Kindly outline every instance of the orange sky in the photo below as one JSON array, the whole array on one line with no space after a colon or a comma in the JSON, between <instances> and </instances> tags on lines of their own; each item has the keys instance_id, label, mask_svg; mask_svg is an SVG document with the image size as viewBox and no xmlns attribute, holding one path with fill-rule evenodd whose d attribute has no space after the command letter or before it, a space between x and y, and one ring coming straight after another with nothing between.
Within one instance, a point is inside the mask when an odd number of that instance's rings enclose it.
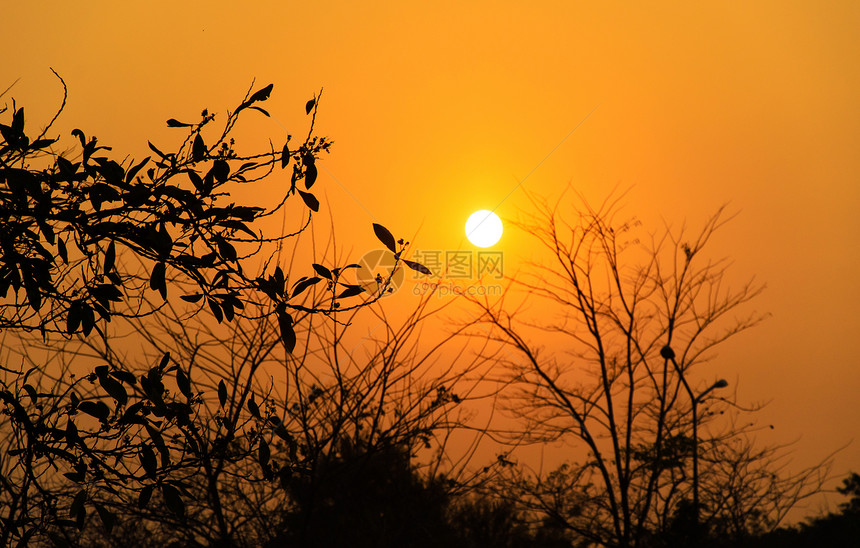
<instances>
[{"instance_id":1,"label":"orange sky","mask_svg":"<svg viewBox=\"0 0 860 548\"><path fill-rule=\"evenodd\" d=\"M765 324L722 349L716 366L740 389L741 400L772 401L760 418L777 426L769 441L798 440L797 463L805 464L855 439L837 460L835 472L860 471L860 335L860 215L860 122L859 5L855 2L652 2L643 7L624 2L434 2L258 2L250 9L233 2L214 0L203 2L16 2L4 7L0 30L0 89L20 78L9 94L26 106L28 123L47 122L62 95L50 66L69 84L69 104L57 127L66 133L77 126L119 151L146 156L146 139L168 140L167 117L192 119L204 107L220 113L236 105L255 76L259 85L276 84L267 108L278 121L259 119L244 126L242 138L264 145L268 137L283 139L281 125L297 135L307 131L303 103L324 87L317 132L335 139L333 153L320 164L321 199L333 211L340 245L357 254L377 246L369 224L379 222L425 249L468 249L461 227L472 210L497 207L502 218L515 218L528 204L522 190L554 198L569 183L595 201L617 186L632 187L624 210L648 223L689 221L694 227L724 202L741 214L716 239L712 254L733 256L738 279L754 275L769 286L756 307L774 314ZM531 252L525 237L508 231L500 243L509 273Z\"/></svg>"}]
</instances>

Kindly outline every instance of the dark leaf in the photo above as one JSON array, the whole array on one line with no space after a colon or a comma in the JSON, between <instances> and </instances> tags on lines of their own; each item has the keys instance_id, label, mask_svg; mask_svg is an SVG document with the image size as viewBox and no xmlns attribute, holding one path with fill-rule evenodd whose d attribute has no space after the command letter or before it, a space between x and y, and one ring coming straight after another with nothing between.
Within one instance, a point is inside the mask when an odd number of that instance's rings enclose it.
<instances>
[{"instance_id":1,"label":"dark leaf","mask_svg":"<svg viewBox=\"0 0 860 548\"><path fill-rule=\"evenodd\" d=\"M227 393L227 388L225 383L223 379L219 381L218 388L218 396L221 407L224 407L226 403L228 394Z\"/></svg>"},{"instance_id":2,"label":"dark leaf","mask_svg":"<svg viewBox=\"0 0 860 548\"><path fill-rule=\"evenodd\" d=\"M38 139L29 145L29 150L37 150L48 146L57 141L53 139Z\"/></svg>"},{"instance_id":3,"label":"dark leaf","mask_svg":"<svg viewBox=\"0 0 860 548\"><path fill-rule=\"evenodd\" d=\"M359 285L348 285L346 289L340 294L339 294L337 298L346 298L354 296L359 294L365 291L363 287Z\"/></svg>"},{"instance_id":4,"label":"dark leaf","mask_svg":"<svg viewBox=\"0 0 860 548\"><path fill-rule=\"evenodd\" d=\"M41 307L42 301L41 291L35 279L25 274L23 282L28 301L31 306L37 313Z\"/></svg>"},{"instance_id":5,"label":"dark leaf","mask_svg":"<svg viewBox=\"0 0 860 548\"><path fill-rule=\"evenodd\" d=\"M373 228L376 236L391 252L396 253L396 242L393 236L386 228L379 224L373 222Z\"/></svg>"},{"instance_id":6,"label":"dark leaf","mask_svg":"<svg viewBox=\"0 0 860 548\"><path fill-rule=\"evenodd\" d=\"M172 513L181 518L184 518L185 512L185 506L178 489L168 484L161 484L161 490L167 507Z\"/></svg>"},{"instance_id":7,"label":"dark leaf","mask_svg":"<svg viewBox=\"0 0 860 548\"><path fill-rule=\"evenodd\" d=\"M151 150L159 155L162 159L166 159L166 155L162 152L154 145L150 142L148 142L148 145Z\"/></svg>"},{"instance_id":8,"label":"dark leaf","mask_svg":"<svg viewBox=\"0 0 860 548\"><path fill-rule=\"evenodd\" d=\"M104 274L106 275L110 273L114 268L116 256L115 244L112 240L105 253L104 264Z\"/></svg>"},{"instance_id":9,"label":"dark leaf","mask_svg":"<svg viewBox=\"0 0 860 548\"><path fill-rule=\"evenodd\" d=\"M270 115L266 110L260 107L256 106L251 106L250 109L256 110L260 112L266 116L269 117Z\"/></svg>"},{"instance_id":10,"label":"dark leaf","mask_svg":"<svg viewBox=\"0 0 860 548\"><path fill-rule=\"evenodd\" d=\"M197 294L193 294L180 296L180 299L190 303L195 303L200 301L204 294L198 293Z\"/></svg>"},{"instance_id":11,"label":"dark leaf","mask_svg":"<svg viewBox=\"0 0 860 548\"><path fill-rule=\"evenodd\" d=\"M275 434L279 436L281 439L290 443L294 442L293 438L282 424L277 426L274 430Z\"/></svg>"},{"instance_id":12,"label":"dark leaf","mask_svg":"<svg viewBox=\"0 0 860 548\"><path fill-rule=\"evenodd\" d=\"M66 245L64 239L58 238L56 243L58 251L58 254L65 264L68 264L68 254Z\"/></svg>"},{"instance_id":13,"label":"dark leaf","mask_svg":"<svg viewBox=\"0 0 860 548\"><path fill-rule=\"evenodd\" d=\"M153 485L149 485L140 490L138 501L138 507L142 509L147 506L152 494L154 486Z\"/></svg>"},{"instance_id":14,"label":"dark leaf","mask_svg":"<svg viewBox=\"0 0 860 548\"><path fill-rule=\"evenodd\" d=\"M218 323L222 323L223 319L223 312L220 305L213 298L208 298L207 302L210 308Z\"/></svg>"},{"instance_id":15,"label":"dark leaf","mask_svg":"<svg viewBox=\"0 0 860 548\"><path fill-rule=\"evenodd\" d=\"M157 368L158 371L162 371L166 368L169 363L170 359L170 352L165 352L165 353L162 357Z\"/></svg>"},{"instance_id":16,"label":"dark leaf","mask_svg":"<svg viewBox=\"0 0 860 548\"><path fill-rule=\"evenodd\" d=\"M104 422L110 417L110 409L105 403L100 401L96 402L87 400L80 402L77 409Z\"/></svg>"},{"instance_id":17,"label":"dark leaf","mask_svg":"<svg viewBox=\"0 0 860 548\"><path fill-rule=\"evenodd\" d=\"M81 305L81 328L84 335L89 335L95 325L95 318L94 313L92 309L88 303L82 302Z\"/></svg>"},{"instance_id":18,"label":"dark leaf","mask_svg":"<svg viewBox=\"0 0 860 548\"><path fill-rule=\"evenodd\" d=\"M188 398L192 398L192 394L189 377L185 374L181 368L177 368L176 375L177 385L182 394Z\"/></svg>"},{"instance_id":19,"label":"dark leaf","mask_svg":"<svg viewBox=\"0 0 860 548\"><path fill-rule=\"evenodd\" d=\"M211 172L216 181L223 183L227 181L229 177L230 170L229 165L224 159L218 159L213 162Z\"/></svg>"},{"instance_id":20,"label":"dark leaf","mask_svg":"<svg viewBox=\"0 0 860 548\"><path fill-rule=\"evenodd\" d=\"M254 394L252 394L248 401L248 407L252 415L256 418L261 418L259 407L255 401Z\"/></svg>"},{"instance_id":21,"label":"dark leaf","mask_svg":"<svg viewBox=\"0 0 860 548\"><path fill-rule=\"evenodd\" d=\"M319 202L313 194L297 190L306 205L310 209L315 212L319 212Z\"/></svg>"},{"instance_id":22,"label":"dark leaf","mask_svg":"<svg viewBox=\"0 0 860 548\"><path fill-rule=\"evenodd\" d=\"M268 99L273 89L273 84L270 84L265 87L259 90L252 95L248 101L249 104L258 101L263 101Z\"/></svg>"},{"instance_id":23,"label":"dark leaf","mask_svg":"<svg viewBox=\"0 0 860 548\"><path fill-rule=\"evenodd\" d=\"M301 293L309 287L321 281L321 277L312 277L301 280L295 284L292 293L292 297L295 297Z\"/></svg>"},{"instance_id":24,"label":"dark leaf","mask_svg":"<svg viewBox=\"0 0 860 548\"><path fill-rule=\"evenodd\" d=\"M68 419L65 435L67 445L71 448L78 442L79 438L77 427L73 421L70 419Z\"/></svg>"},{"instance_id":25,"label":"dark leaf","mask_svg":"<svg viewBox=\"0 0 860 548\"><path fill-rule=\"evenodd\" d=\"M204 189L204 182L198 173L193 170L188 170L187 173L194 186L197 191L202 193Z\"/></svg>"},{"instance_id":26,"label":"dark leaf","mask_svg":"<svg viewBox=\"0 0 860 548\"><path fill-rule=\"evenodd\" d=\"M316 99L312 99L307 102L305 107L306 109L306 114L309 114L315 105Z\"/></svg>"},{"instance_id":27,"label":"dark leaf","mask_svg":"<svg viewBox=\"0 0 860 548\"><path fill-rule=\"evenodd\" d=\"M292 353L295 348L297 341L296 335L293 326L293 318L285 309L279 308L277 312L279 326L281 334L281 338L287 352Z\"/></svg>"},{"instance_id":28,"label":"dark leaf","mask_svg":"<svg viewBox=\"0 0 860 548\"><path fill-rule=\"evenodd\" d=\"M157 462L155 454L151 447L141 443L140 461L147 475L152 478L155 478L157 470Z\"/></svg>"},{"instance_id":29,"label":"dark leaf","mask_svg":"<svg viewBox=\"0 0 860 548\"><path fill-rule=\"evenodd\" d=\"M11 128L15 133L22 134L24 127L24 112L23 107L16 110L14 114Z\"/></svg>"},{"instance_id":30,"label":"dark leaf","mask_svg":"<svg viewBox=\"0 0 860 548\"><path fill-rule=\"evenodd\" d=\"M191 127L193 124L184 123L172 118L167 121L167 126L170 127Z\"/></svg>"},{"instance_id":31,"label":"dark leaf","mask_svg":"<svg viewBox=\"0 0 860 548\"><path fill-rule=\"evenodd\" d=\"M270 458L270 450L268 445L265 440L261 439L258 453L259 463L265 472Z\"/></svg>"},{"instance_id":32,"label":"dark leaf","mask_svg":"<svg viewBox=\"0 0 860 548\"><path fill-rule=\"evenodd\" d=\"M232 244L228 242L222 237L215 237L216 242L219 253L226 261L231 261L235 262L238 256L236 251Z\"/></svg>"},{"instance_id":33,"label":"dark leaf","mask_svg":"<svg viewBox=\"0 0 860 548\"><path fill-rule=\"evenodd\" d=\"M126 404L128 400L128 396L126 391L122 384L106 374L99 375L98 377L101 385L109 395L117 401L120 406L122 406Z\"/></svg>"},{"instance_id":34,"label":"dark leaf","mask_svg":"<svg viewBox=\"0 0 860 548\"><path fill-rule=\"evenodd\" d=\"M160 432L147 423L146 425L146 429L154 444L161 454L162 460L162 467L166 467L170 464L169 451Z\"/></svg>"},{"instance_id":35,"label":"dark leaf","mask_svg":"<svg viewBox=\"0 0 860 548\"><path fill-rule=\"evenodd\" d=\"M315 164L311 164L306 167L305 176L305 183L306 189L310 189L315 182L317 178L318 172Z\"/></svg>"},{"instance_id":36,"label":"dark leaf","mask_svg":"<svg viewBox=\"0 0 860 548\"><path fill-rule=\"evenodd\" d=\"M192 161L201 161L205 158L207 149L201 135L197 133L193 142L192 147Z\"/></svg>"},{"instance_id":37,"label":"dark leaf","mask_svg":"<svg viewBox=\"0 0 860 548\"><path fill-rule=\"evenodd\" d=\"M329 280L333 279L331 271L327 268L319 264L313 263L312 266L317 273L321 276Z\"/></svg>"},{"instance_id":38,"label":"dark leaf","mask_svg":"<svg viewBox=\"0 0 860 548\"><path fill-rule=\"evenodd\" d=\"M167 297L167 290L165 277L166 271L166 264L163 262L158 262L153 268L150 279L150 287L154 290L158 290L165 301Z\"/></svg>"},{"instance_id":39,"label":"dark leaf","mask_svg":"<svg viewBox=\"0 0 860 548\"><path fill-rule=\"evenodd\" d=\"M403 259L403 262L410 268L417 271L427 275L432 275L432 271L425 266L419 263Z\"/></svg>"},{"instance_id":40,"label":"dark leaf","mask_svg":"<svg viewBox=\"0 0 860 548\"><path fill-rule=\"evenodd\" d=\"M281 165L282 169L288 165L290 157L290 151L286 142L282 149L281 158Z\"/></svg>"},{"instance_id":41,"label":"dark leaf","mask_svg":"<svg viewBox=\"0 0 860 548\"><path fill-rule=\"evenodd\" d=\"M30 398L32 403L35 404L37 400L37 393L34 387L28 383L27 383L23 385L23 388L27 393Z\"/></svg>"},{"instance_id":42,"label":"dark leaf","mask_svg":"<svg viewBox=\"0 0 860 548\"><path fill-rule=\"evenodd\" d=\"M127 384L134 386L136 383L136 378L134 374L130 372L121 370L114 370L116 371L111 371L110 375L114 377Z\"/></svg>"},{"instance_id":43,"label":"dark leaf","mask_svg":"<svg viewBox=\"0 0 860 548\"><path fill-rule=\"evenodd\" d=\"M229 322L233 321L234 315L234 304L232 300L226 298L222 298L220 305L223 311L225 319Z\"/></svg>"},{"instance_id":44,"label":"dark leaf","mask_svg":"<svg viewBox=\"0 0 860 548\"><path fill-rule=\"evenodd\" d=\"M146 157L146 158L136 165L130 168L126 174L126 183L131 183L134 177L145 165L150 159L150 157Z\"/></svg>"},{"instance_id":45,"label":"dark leaf","mask_svg":"<svg viewBox=\"0 0 860 548\"><path fill-rule=\"evenodd\" d=\"M111 532L116 521L116 516L109 511L100 504L95 502L95 506L101 520L106 531L109 533Z\"/></svg>"},{"instance_id":46,"label":"dark leaf","mask_svg":"<svg viewBox=\"0 0 860 548\"><path fill-rule=\"evenodd\" d=\"M276 285L276 289L278 294L283 294L285 285L285 276L280 266L276 266L274 273L274 280Z\"/></svg>"},{"instance_id":47,"label":"dark leaf","mask_svg":"<svg viewBox=\"0 0 860 548\"><path fill-rule=\"evenodd\" d=\"M75 496L70 506L69 516L74 517L78 516L85 511L84 505L86 500L86 490L81 489Z\"/></svg>"},{"instance_id":48,"label":"dark leaf","mask_svg":"<svg viewBox=\"0 0 860 548\"><path fill-rule=\"evenodd\" d=\"M66 178L71 178L75 174L76 170L76 165L71 163L71 162L62 156L58 156L56 160L56 164L59 171L62 176Z\"/></svg>"}]
</instances>

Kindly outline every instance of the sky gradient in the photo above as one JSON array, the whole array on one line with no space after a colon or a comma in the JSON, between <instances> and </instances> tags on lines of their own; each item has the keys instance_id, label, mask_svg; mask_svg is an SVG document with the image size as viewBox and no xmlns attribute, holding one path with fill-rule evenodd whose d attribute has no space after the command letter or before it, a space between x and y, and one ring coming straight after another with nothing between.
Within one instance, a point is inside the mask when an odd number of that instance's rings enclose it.
<instances>
[{"instance_id":1,"label":"sky gradient","mask_svg":"<svg viewBox=\"0 0 860 548\"><path fill-rule=\"evenodd\" d=\"M0 87L26 107L28 124L46 124L63 95L52 66L69 85L69 102L55 129L81 128L123 153L147 156L146 140L170 140L166 118L194 119L204 107L220 114L236 105L253 80L276 86L267 107L274 119L259 118L240 126L238 137L261 145L308 131L304 103L323 88L316 133L334 138L332 153L320 161L320 199L332 215L339 245L355 255L377 246L370 225L378 221L423 249L469 249L462 228L470 212L494 208L503 219L515 219L530 206L524 191L555 200L568 185L597 202L615 189L628 190L623 211L656 228L688 222L693 229L725 202L738 216L718 233L710 252L732 258L738 282L754 276L768 288L755 306L773 316L722 349L713 367L738 388L741 401L770 401L758 419L776 427L762 441L797 442L796 464L809 464L853 440L837 457L834 472L860 471L860 288L860 153L859 5L855 2L660 2L634 6L621 2L542 2L528 7L512 2L433 3L259 2L254 9L216 0L205 2L18 2L5 6L0 29ZM526 236L508 228L497 248L504 251L507 273L533 255Z\"/></svg>"}]
</instances>

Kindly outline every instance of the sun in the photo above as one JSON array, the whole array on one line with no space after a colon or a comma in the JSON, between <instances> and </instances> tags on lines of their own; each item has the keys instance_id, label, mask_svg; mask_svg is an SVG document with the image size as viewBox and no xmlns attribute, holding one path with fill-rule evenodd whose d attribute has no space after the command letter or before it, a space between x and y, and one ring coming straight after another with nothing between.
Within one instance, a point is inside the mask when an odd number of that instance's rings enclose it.
<instances>
[{"instance_id":1,"label":"sun","mask_svg":"<svg viewBox=\"0 0 860 548\"><path fill-rule=\"evenodd\" d=\"M473 244L479 247L489 247L498 242L502 235L503 231L503 227L501 219L494 213L488 210L479 210L472 214L466 222L465 229L468 240Z\"/></svg>"}]
</instances>

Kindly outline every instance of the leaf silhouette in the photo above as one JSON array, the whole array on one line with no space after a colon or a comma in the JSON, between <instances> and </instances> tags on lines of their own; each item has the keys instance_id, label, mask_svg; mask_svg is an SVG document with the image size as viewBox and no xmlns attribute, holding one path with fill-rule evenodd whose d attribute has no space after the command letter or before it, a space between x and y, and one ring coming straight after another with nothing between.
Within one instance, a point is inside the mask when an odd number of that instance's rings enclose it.
<instances>
[{"instance_id":1,"label":"leaf silhouette","mask_svg":"<svg viewBox=\"0 0 860 548\"><path fill-rule=\"evenodd\" d=\"M309 287L321 281L321 277L312 277L301 280L295 284L291 297L295 297L304 291Z\"/></svg>"},{"instance_id":2,"label":"leaf silhouette","mask_svg":"<svg viewBox=\"0 0 860 548\"><path fill-rule=\"evenodd\" d=\"M111 532L116 521L116 516L99 503L95 503L95 507L100 518L106 531L109 533Z\"/></svg>"},{"instance_id":3,"label":"leaf silhouette","mask_svg":"<svg viewBox=\"0 0 860 548\"><path fill-rule=\"evenodd\" d=\"M310 209L315 212L319 212L319 202L313 194L297 190L303 200L306 206Z\"/></svg>"},{"instance_id":4,"label":"leaf silhouette","mask_svg":"<svg viewBox=\"0 0 860 548\"><path fill-rule=\"evenodd\" d=\"M290 157L290 151L286 142L282 149L281 158L281 165L282 169L288 165Z\"/></svg>"},{"instance_id":5,"label":"leaf silhouette","mask_svg":"<svg viewBox=\"0 0 860 548\"><path fill-rule=\"evenodd\" d=\"M248 407L252 415L256 418L261 418L260 410L255 400L254 394L252 393L248 401Z\"/></svg>"},{"instance_id":6,"label":"leaf silhouette","mask_svg":"<svg viewBox=\"0 0 860 548\"><path fill-rule=\"evenodd\" d=\"M273 89L273 84L270 84L265 87L259 90L252 95L249 100L248 99L249 104L257 101L262 101L267 100L271 93Z\"/></svg>"},{"instance_id":7,"label":"leaf silhouette","mask_svg":"<svg viewBox=\"0 0 860 548\"><path fill-rule=\"evenodd\" d=\"M148 145L150 149L159 155L162 159L166 159L166 155L155 146L155 145L148 141Z\"/></svg>"},{"instance_id":8,"label":"leaf silhouette","mask_svg":"<svg viewBox=\"0 0 860 548\"><path fill-rule=\"evenodd\" d=\"M67 325L66 330L69 335L76 332L81 323L82 317L82 304L80 300L74 300L70 306L67 315Z\"/></svg>"},{"instance_id":9,"label":"leaf silhouette","mask_svg":"<svg viewBox=\"0 0 860 548\"><path fill-rule=\"evenodd\" d=\"M365 291L363 287L359 285L348 285L344 291L340 294L339 294L337 298L346 298L354 296L359 294Z\"/></svg>"},{"instance_id":10,"label":"leaf silhouette","mask_svg":"<svg viewBox=\"0 0 860 548\"><path fill-rule=\"evenodd\" d=\"M139 457L142 466L147 475L152 478L155 478L157 470L157 462L154 451L147 444L141 444L141 451Z\"/></svg>"},{"instance_id":11,"label":"leaf silhouette","mask_svg":"<svg viewBox=\"0 0 860 548\"><path fill-rule=\"evenodd\" d=\"M84 506L86 499L86 490L81 489L75 496L71 505L70 508L69 516L72 517L78 516L85 511Z\"/></svg>"},{"instance_id":12,"label":"leaf silhouette","mask_svg":"<svg viewBox=\"0 0 860 548\"><path fill-rule=\"evenodd\" d=\"M177 385L182 394L188 398L192 397L191 387L189 378L179 366L176 371L176 375Z\"/></svg>"},{"instance_id":13,"label":"leaf silhouette","mask_svg":"<svg viewBox=\"0 0 860 548\"><path fill-rule=\"evenodd\" d=\"M259 452L258 456L260 465L265 471L270 458L270 450L268 445L266 441L261 439L260 441Z\"/></svg>"},{"instance_id":14,"label":"leaf silhouette","mask_svg":"<svg viewBox=\"0 0 860 548\"><path fill-rule=\"evenodd\" d=\"M104 263L104 274L107 275L113 270L116 256L115 242L111 241L105 254Z\"/></svg>"},{"instance_id":15,"label":"leaf silhouette","mask_svg":"<svg viewBox=\"0 0 860 548\"><path fill-rule=\"evenodd\" d=\"M319 264L313 263L312 266L315 271L321 276L329 280L332 280L332 275L331 271L327 268Z\"/></svg>"},{"instance_id":16,"label":"leaf silhouette","mask_svg":"<svg viewBox=\"0 0 860 548\"><path fill-rule=\"evenodd\" d=\"M150 279L150 285L151 289L159 291L163 299L167 300L167 290L165 277L166 271L166 264L163 262L158 262L153 268Z\"/></svg>"},{"instance_id":17,"label":"leaf silhouette","mask_svg":"<svg viewBox=\"0 0 860 548\"><path fill-rule=\"evenodd\" d=\"M223 379L219 381L218 390L218 395L221 408L224 407L226 403L228 394L227 393L227 388L225 383Z\"/></svg>"},{"instance_id":18,"label":"leaf silhouette","mask_svg":"<svg viewBox=\"0 0 860 548\"><path fill-rule=\"evenodd\" d=\"M185 512L185 506L178 489L169 484L161 484L161 490L164 497L165 504L170 511L180 518L184 518Z\"/></svg>"},{"instance_id":19,"label":"leaf silhouette","mask_svg":"<svg viewBox=\"0 0 860 548\"><path fill-rule=\"evenodd\" d=\"M316 100L315 98L310 100L306 103L305 109L306 107L306 114L310 114L311 110L313 109L315 105Z\"/></svg>"},{"instance_id":20,"label":"leaf silhouette","mask_svg":"<svg viewBox=\"0 0 860 548\"><path fill-rule=\"evenodd\" d=\"M205 186L203 180L198 173L192 170L187 171L188 176L197 191L203 193Z\"/></svg>"},{"instance_id":21,"label":"leaf silhouette","mask_svg":"<svg viewBox=\"0 0 860 548\"><path fill-rule=\"evenodd\" d=\"M125 405L129 399L126 391L122 384L105 374L98 375L98 377L101 385L110 396L115 399L120 406Z\"/></svg>"},{"instance_id":22,"label":"leaf silhouette","mask_svg":"<svg viewBox=\"0 0 860 548\"><path fill-rule=\"evenodd\" d=\"M207 302L209 307L216 319L217 323L222 323L223 319L223 312L221 307L216 300L208 297Z\"/></svg>"},{"instance_id":23,"label":"leaf silhouette","mask_svg":"<svg viewBox=\"0 0 860 548\"><path fill-rule=\"evenodd\" d=\"M206 154L206 147L201 135L197 133L193 142L192 147L192 161L200 161L204 159Z\"/></svg>"},{"instance_id":24,"label":"leaf silhouette","mask_svg":"<svg viewBox=\"0 0 860 548\"><path fill-rule=\"evenodd\" d=\"M432 275L432 271L425 266L419 263L403 259L403 262L410 268L417 271L427 275Z\"/></svg>"},{"instance_id":25,"label":"leaf silhouette","mask_svg":"<svg viewBox=\"0 0 860 548\"><path fill-rule=\"evenodd\" d=\"M318 171L315 164L310 164L306 167L305 176L305 183L306 189L310 189L317 179L318 175Z\"/></svg>"},{"instance_id":26,"label":"leaf silhouette","mask_svg":"<svg viewBox=\"0 0 860 548\"><path fill-rule=\"evenodd\" d=\"M184 123L177 120L173 118L172 118L168 120L167 121L167 126L170 127L191 127L193 124Z\"/></svg>"},{"instance_id":27,"label":"leaf silhouette","mask_svg":"<svg viewBox=\"0 0 860 548\"><path fill-rule=\"evenodd\" d=\"M154 487L153 485L149 485L142 488L140 492L138 498L138 506L141 510L147 506L152 494Z\"/></svg>"},{"instance_id":28,"label":"leaf silhouette","mask_svg":"<svg viewBox=\"0 0 860 548\"><path fill-rule=\"evenodd\" d=\"M229 177L229 171L230 173L229 165L224 159L219 159L214 161L211 172L216 180L221 183L226 182Z\"/></svg>"},{"instance_id":29,"label":"leaf silhouette","mask_svg":"<svg viewBox=\"0 0 860 548\"><path fill-rule=\"evenodd\" d=\"M148 156L136 165L130 168L126 174L125 183L131 183L137 173L147 164L151 157Z\"/></svg>"},{"instance_id":30,"label":"leaf silhouette","mask_svg":"<svg viewBox=\"0 0 860 548\"><path fill-rule=\"evenodd\" d=\"M395 239L391 233L383 226L377 223L373 223L373 228L376 235L379 240L391 251L396 253L396 244Z\"/></svg>"},{"instance_id":31,"label":"leaf silhouette","mask_svg":"<svg viewBox=\"0 0 860 548\"><path fill-rule=\"evenodd\" d=\"M296 335L293 326L293 317L282 307L277 310L278 321L281 334L282 341L288 353L292 353L295 348L297 341Z\"/></svg>"},{"instance_id":32,"label":"leaf silhouette","mask_svg":"<svg viewBox=\"0 0 860 548\"><path fill-rule=\"evenodd\" d=\"M110 409L105 403L100 401L96 402L92 401L83 401L77 406L80 411L98 419L103 422L109 418L110 414Z\"/></svg>"}]
</instances>

